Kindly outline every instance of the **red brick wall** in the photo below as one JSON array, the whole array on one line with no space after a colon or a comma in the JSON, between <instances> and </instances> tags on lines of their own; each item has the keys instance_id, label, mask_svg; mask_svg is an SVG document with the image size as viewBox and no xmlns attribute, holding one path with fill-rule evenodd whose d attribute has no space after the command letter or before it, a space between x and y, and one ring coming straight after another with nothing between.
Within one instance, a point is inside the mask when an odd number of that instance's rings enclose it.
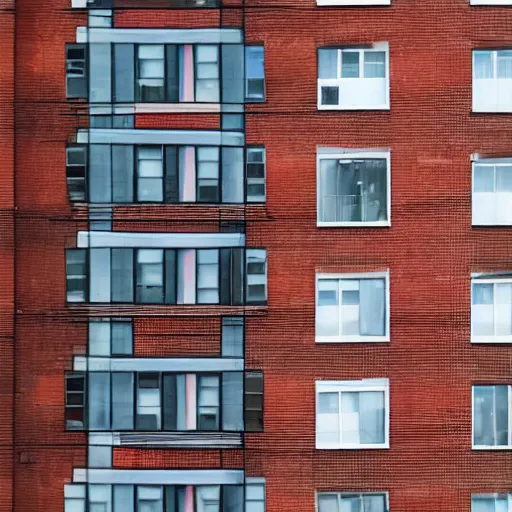
<instances>
[{"instance_id":1,"label":"red brick wall","mask_svg":"<svg viewBox=\"0 0 512 512\"><path fill-rule=\"evenodd\" d=\"M466 0L418 2L394 0L392 8L316 9L313 1L280 0L278 9L271 0L247 0L244 21L247 41L265 43L267 103L248 106L247 142L267 146L267 206L247 209L252 219L247 228L248 244L266 247L269 255L269 312L247 322L247 367L265 370L265 434L248 434L244 462L248 475L267 477L267 512L312 512L315 490L388 490L392 512L469 512L471 492L507 491L512 486L512 453L471 451L471 383L512 383L512 357L507 346L472 346L470 342L470 272L512 268L512 244L508 229L471 228L471 153L510 154L512 129L508 116L471 114L471 48L512 43L512 11L507 8L471 8ZM70 207L66 195L64 146L83 121L64 100L64 43L75 40L75 26L86 24L86 15L69 12L69 0L54 0L50 3L17 0L16 207L17 304L16 327L16 451L26 453L30 463L16 463L15 512L63 509L63 484L71 479L72 468L85 465L84 435L64 432L63 371L70 368L72 352L85 344L85 330L65 305L64 246L72 246L77 229L85 229L82 213ZM392 227L380 229L317 229L316 224L316 146L361 148L386 147L392 151ZM316 345L314 341L314 273L321 271L352 272L390 268L391 304L391 342L387 344ZM358 379L388 376L391 390L391 449L370 451L315 451L314 382L320 379ZM319 45L380 42L390 43L391 108L389 112L317 112L316 107L316 50ZM193 353L206 353L218 346L216 317L203 321L137 318L135 351L142 356L170 355L181 346ZM214 223L193 222L185 208L168 208L157 213L148 208L118 208L114 229L158 231L215 231ZM130 10L116 14L116 26L196 27L219 24L215 11L171 12ZM8 415L12 358L12 289L7 278L0 290L0 346L2 415ZM116 449L113 457L118 467L197 464L189 451ZM0 184L2 208L12 209L9 170L13 156L9 144L9 86L2 72L0 94L1 164ZM10 510L10 448L0 448L0 512ZM8 221L0 226L0 277L12 273ZM9 69L9 13L0 12L0 42L2 69ZM136 122L145 127L187 123L180 117L139 115ZM9 444L9 422L0 418L0 445ZM241 467L239 451L226 452L233 467ZM190 117L191 127L200 118L210 127L213 117ZM218 451L211 451L201 463L217 460ZM183 333L176 344L165 334ZM194 213L201 222L206 212L199 207ZM206 333L200 344L190 335Z\"/></svg>"},{"instance_id":2,"label":"red brick wall","mask_svg":"<svg viewBox=\"0 0 512 512\"><path fill-rule=\"evenodd\" d=\"M12 511L13 467L14 445L13 447L13 361L14 339L14 211L14 196L13 192L14 176L14 18L14 2L10 0L0 0L0 174L0 340L0 491L0 512L8 512Z\"/></svg>"}]
</instances>

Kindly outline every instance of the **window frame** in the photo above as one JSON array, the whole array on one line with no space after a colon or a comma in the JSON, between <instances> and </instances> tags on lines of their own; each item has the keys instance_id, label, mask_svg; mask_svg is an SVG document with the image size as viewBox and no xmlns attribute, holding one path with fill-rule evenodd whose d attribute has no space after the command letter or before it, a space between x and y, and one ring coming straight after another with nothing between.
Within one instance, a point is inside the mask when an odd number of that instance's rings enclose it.
<instances>
[{"instance_id":1,"label":"window frame","mask_svg":"<svg viewBox=\"0 0 512 512\"><path fill-rule=\"evenodd\" d=\"M471 444L472 450L479 451L477 450L504 451L508 451L512 450L512 385L504 383L492 384L472 384L471 391L472 414L471 416L472 420L471 427ZM475 387L486 387L507 386L508 425L508 445L477 445L474 443L475 427Z\"/></svg>"},{"instance_id":2,"label":"window frame","mask_svg":"<svg viewBox=\"0 0 512 512\"><path fill-rule=\"evenodd\" d=\"M316 214L317 220L317 227L391 227L391 151L378 151L374 152L370 151L353 152L345 153L336 151L332 153L319 151L317 154L317 172L316 176L317 202ZM387 167L386 174L387 221L372 221L368 222L362 221L342 221L340 222L320 221L321 195L321 160L386 160Z\"/></svg>"},{"instance_id":3,"label":"window frame","mask_svg":"<svg viewBox=\"0 0 512 512\"><path fill-rule=\"evenodd\" d=\"M318 450L329 450L390 449L390 387L389 379L385 379L365 379L357 381L339 381L317 380L315 383L315 448ZM384 443L380 444L319 443L317 435L318 429L318 406L319 402L318 398L320 393L330 393L356 392L384 392ZM341 426L341 408L338 413Z\"/></svg>"},{"instance_id":4,"label":"window frame","mask_svg":"<svg viewBox=\"0 0 512 512\"><path fill-rule=\"evenodd\" d=\"M245 200L246 204L262 204L266 203L267 191L266 175L267 161L266 149L264 145L247 145L245 148L244 176L245 182ZM260 164L259 162L249 162L249 153L261 152L263 159L261 163L263 167L263 178L258 178L248 177L248 166L255 163ZM264 195L253 195L249 196L248 189L250 184L260 185L262 180L264 191Z\"/></svg>"},{"instance_id":5,"label":"window frame","mask_svg":"<svg viewBox=\"0 0 512 512\"><path fill-rule=\"evenodd\" d=\"M384 496L385 498L385 512L389 512L389 492L385 491L382 492L374 491L349 492L345 491L316 491L315 495L315 499L316 511L321 512L318 499L320 495L333 495L338 497L338 506L341 511L341 509L339 506L340 502L340 498L344 497L353 496L373 496L371 495Z\"/></svg>"},{"instance_id":6,"label":"window frame","mask_svg":"<svg viewBox=\"0 0 512 512\"><path fill-rule=\"evenodd\" d=\"M87 429L88 408L87 395L87 377L86 372L76 371L65 371L64 394L64 405L65 409L64 418L66 431L82 431ZM82 409L82 425L74 427L68 423L68 409ZM81 391L68 390L68 382L73 379L82 381L83 387ZM71 395L82 396L82 405L76 405L68 403L68 396Z\"/></svg>"},{"instance_id":7,"label":"window frame","mask_svg":"<svg viewBox=\"0 0 512 512\"><path fill-rule=\"evenodd\" d=\"M335 45L320 47L317 48L317 110L342 110L351 111L368 110L385 111L390 110L390 51L388 42L380 42L372 45L366 45L350 47L337 46ZM371 80L371 77L348 77L344 78L341 76L342 70L342 51L359 52L359 69L364 71L364 56L366 52L372 53L381 52L385 52L385 76L380 78L385 80L386 90L386 101L384 104L374 105L362 103L355 106L348 106L341 104L338 95L338 104L334 105L322 104L322 87L339 87L341 81L356 80ZM319 50L335 50L338 52L337 57L337 78L319 78L319 65L320 61Z\"/></svg>"},{"instance_id":8,"label":"window frame","mask_svg":"<svg viewBox=\"0 0 512 512\"><path fill-rule=\"evenodd\" d=\"M262 43L256 43L244 44L244 103L262 103L266 101L266 84L265 61L266 61L265 54L265 45ZM263 76L258 78L248 77L247 69L248 55L251 49L256 47L257 48L261 48L263 56ZM249 93L249 80L263 80L263 88L262 97L251 95Z\"/></svg>"},{"instance_id":9,"label":"window frame","mask_svg":"<svg viewBox=\"0 0 512 512\"><path fill-rule=\"evenodd\" d=\"M315 343L354 343L377 342L390 342L390 274L389 269L385 271L381 271L361 273L317 273L315 276ZM318 304L318 289L319 281L324 280L363 280L365 279L384 279L385 287L385 298L386 302L385 321L385 334L382 336L369 335L371 336L352 335L346 336L318 336L316 333L316 319ZM340 301L337 308L341 307Z\"/></svg>"},{"instance_id":10,"label":"window frame","mask_svg":"<svg viewBox=\"0 0 512 512\"><path fill-rule=\"evenodd\" d=\"M481 336L475 336L473 333L473 317L472 313L474 294L474 284L493 284L493 319L494 333L496 330L496 316L495 289L496 284L512 284L512 276L508 277L493 276L480 277L474 273L471 278L470 301L470 333L471 343L480 344L495 344L512 343L512 334L505 336L495 336L497 334Z\"/></svg>"}]
</instances>

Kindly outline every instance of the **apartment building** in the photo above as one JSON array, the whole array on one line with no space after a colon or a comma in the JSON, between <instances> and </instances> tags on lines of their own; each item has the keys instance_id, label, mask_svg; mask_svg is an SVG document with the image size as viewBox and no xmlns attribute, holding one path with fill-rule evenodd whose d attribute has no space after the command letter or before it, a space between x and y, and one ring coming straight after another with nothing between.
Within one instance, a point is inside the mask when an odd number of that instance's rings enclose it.
<instances>
[{"instance_id":1,"label":"apartment building","mask_svg":"<svg viewBox=\"0 0 512 512\"><path fill-rule=\"evenodd\" d=\"M2 81L0 108L2 180L0 324L1 351L0 512L463 512L512 512L512 200L512 0L116 0L19 0L0 3Z\"/></svg>"}]
</instances>

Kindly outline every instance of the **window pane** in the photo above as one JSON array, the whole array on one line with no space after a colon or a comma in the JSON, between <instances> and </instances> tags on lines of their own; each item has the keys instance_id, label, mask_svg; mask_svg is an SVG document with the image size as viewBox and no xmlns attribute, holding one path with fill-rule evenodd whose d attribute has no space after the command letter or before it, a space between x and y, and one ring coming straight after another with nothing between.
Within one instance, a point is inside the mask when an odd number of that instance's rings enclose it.
<instances>
[{"instance_id":1,"label":"window pane","mask_svg":"<svg viewBox=\"0 0 512 512\"><path fill-rule=\"evenodd\" d=\"M364 52L364 74L365 78L385 78L385 52Z\"/></svg>"},{"instance_id":2,"label":"window pane","mask_svg":"<svg viewBox=\"0 0 512 512\"><path fill-rule=\"evenodd\" d=\"M139 45L138 50L138 55L139 59L164 59L164 45Z\"/></svg>"},{"instance_id":3,"label":"window pane","mask_svg":"<svg viewBox=\"0 0 512 512\"><path fill-rule=\"evenodd\" d=\"M508 445L508 386L494 386L495 398L496 435L496 445L500 446L504 446Z\"/></svg>"},{"instance_id":4,"label":"window pane","mask_svg":"<svg viewBox=\"0 0 512 512\"><path fill-rule=\"evenodd\" d=\"M321 89L321 105L339 105L339 87L335 86L323 86Z\"/></svg>"},{"instance_id":5,"label":"window pane","mask_svg":"<svg viewBox=\"0 0 512 512\"><path fill-rule=\"evenodd\" d=\"M339 512L338 501L338 496L334 494L318 494L318 512Z\"/></svg>"},{"instance_id":6,"label":"window pane","mask_svg":"<svg viewBox=\"0 0 512 512\"><path fill-rule=\"evenodd\" d=\"M473 174L474 178L474 192L494 192L494 166L484 165L475 165Z\"/></svg>"},{"instance_id":7,"label":"window pane","mask_svg":"<svg viewBox=\"0 0 512 512\"><path fill-rule=\"evenodd\" d=\"M493 61L492 56L492 52L482 51L474 51L474 64L473 77L477 79L489 79L494 77Z\"/></svg>"},{"instance_id":8,"label":"window pane","mask_svg":"<svg viewBox=\"0 0 512 512\"><path fill-rule=\"evenodd\" d=\"M473 284L473 304L493 304L494 300L494 289L493 284Z\"/></svg>"},{"instance_id":9,"label":"window pane","mask_svg":"<svg viewBox=\"0 0 512 512\"><path fill-rule=\"evenodd\" d=\"M386 512L386 495L363 495L364 512Z\"/></svg>"},{"instance_id":10,"label":"window pane","mask_svg":"<svg viewBox=\"0 0 512 512\"><path fill-rule=\"evenodd\" d=\"M341 509L340 507L340 512L361 512L361 496L341 496L340 501Z\"/></svg>"},{"instance_id":11,"label":"window pane","mask_svg":"<svg viewBox=\"0 0 512 512\"><path fill-rule=\"evenodd\" d=\"M496 192L512 192L512 166L508 165L506 166L500 165L496 167Z\"/></svg>"},{"instance_id":12,"label":"window pane","mask_svg":"<svg viewBox=\"0 0 512 512\"><path fill-rule=\"evenodd\" d=\"M246 49L246 78L264 78L264 50L263 46L247 46Z\"/></svg>"},{"instance_id":13,"label":"window pane","mask_svg":"<svg viewBox=\"0 0 512 512\"><path fill-rule=\"evenodd\" d=\"M378 391L367 391L359 393L359 420L360 442L363 444L383 444L385 441L385 406L384 402L385 398L384 392Z\"/></svg>"},{"instance_id":14,"label":"window pane","mask_svg":"<svg viewBox=\"0 0 512 512\"><path fill-rule=\"evenodd\" d=\"M471 512L495 512L495 498L484 498L472 497L472 507Z\"/></svg>"},{"instance_id":15,"label":"window pane","mask_svg":"<svg viewBox=\"0 0 512 512\"><path fill-rule=\"evenodd\" d=\"M329 443L339 443L339 397L338 393L319 393L317 396L318 403L317 420L317 437L320 442Z\"/></svg>"},{"instance_id":16,"label":"window pane","mask_svg":"<svg viewBox=\"0 0 512 512\"><path fill-rule=\"evenodd\" d=\"M474 433L474 444L482 446L494 446L495 444L493 403L494 399L494 386L474 386Z\"/></svg>"},{"instance_id":17,"label":"window pane","mask_svg":"<svg viewBox=\"0 0 512 512\"><path fill-rule=\"evenodd\" d=\"M508 336L512 335L512 284L508 283L499 283L495 285L495 306L496 310L495 319L495 334L498 336Z\"/></svg>"},{"instance_id":18,"label":"window pane","mask_svg":"<svg viewBox=\"0 0 512 512\"><path fill-rule=\"evenodd\" d=\"M359 52L349 51L342 51L342 78L359 78Z\"/></svg>"},{"instance_id":19,"label":"window pane","mask_svg":"<svg viewBox=\"0 0 512 512\"><path fill-rule=\"evenodd\" d=\"M196 60L198 63L211 62L218 62L218 45L197 45L195 49L196 51Z\"/></svg>"},{"instance_id":20,"label":"window pane","mask_svg":"<svg viewBox=\"0 0 512 512\"><path fill-rule=\"evenodd\" d=\"M512 78L512 51L503 50L505 51L497 51L497 72L498 78Z\"/></svg>"},{"instance_id":21,"label":"window pane","mask_svg":"<svg viewBox=\"0 0 512 512\"><path fill-rule=\"evenodd\" d=\"M359 392L343 392L341 401L342 413L341 417L342 437L342 444L361 444L360 438L359 417Z\"/></svg>"},{"instance_id":22,"label":"window pane","mask_svg":"<svg viewBox=\"0 0 512 512\"><path fill-rule=\"evenodd\" d=\"M139 178L138 182L137 199L140 201L150 201L159 202L163 201L163 182L162 178Z\"/></svg>"},{"instance_id":23,"label":"window pane","mask_svg":"<svg viewBox=\"0 0 512 512\"><path fill-rule=\"evenodd\" d=\"M318 52L318 79L334 79L338 78L337 73L338 50L334 49L320 49Z\"/></svg>"}]
</instances>

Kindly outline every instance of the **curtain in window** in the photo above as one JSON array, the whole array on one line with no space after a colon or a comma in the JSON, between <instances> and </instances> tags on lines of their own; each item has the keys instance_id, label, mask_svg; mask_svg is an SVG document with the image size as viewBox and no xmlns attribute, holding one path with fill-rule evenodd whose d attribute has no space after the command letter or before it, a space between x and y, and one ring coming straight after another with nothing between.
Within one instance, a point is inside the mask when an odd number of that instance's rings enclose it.
<instances>
[{"instance_id":1,"label":"curtain in window","mask_svg":"<svg viewBox=\"0 0 512 512\"><path fill-rule=\"evenodd\" d=\"M340 496L340 512L361 512L361 500L360 496Z\"/></svg>"},{"instance_id":2,"label":"curtain in window","mask_svg":"<svg viewBox=\"0 0 512 512\"><path fill-rule=\"evenodd\" d=\"M359 294L360 304L360 334L369 336L373 335L377 336L381 336L385 335L385 312L386 308L385 299L385 281L382 279L360 279L360 286Z\"/></svg>"},{"instance_id":3,"label":"curtain in window","mask_svg":"<svg viewBox=\"0 0 512 512\"><path fill-rule=\"evenodd\" d=\"M89 430L106 430L110 429L110 374L102 372L89 372L88 378L89 386L88 400L89 408Z\"/></svg>"},{"instance_id":4,"label":"curtain in window","mask_svg":"<svg viewBox=\"0 0 512 512\"><path fill-rule=\"evenodd\" d=\"M383 444L385 440L384 396L384 392L380 391L367 391L358 393L359 397L359 431L361 444Z\"/></svg>"},{"instance_id":5,"label":"curtain in window","mask_svg":"<svg viewBox=\"0 0 512 512\"><path fill-rule=\"evenodd\" d=\"M474 444L481 446L504 446L508 444L508 390L507 386L474 386L474 427Z\"/></svg>"},{"instance_id":6,"label":"curtain in window","mask_svg":"<svg viewBox=\"0 0 512 512\"><path fill-rule=\"evenodd\" d=\"M381 52L364 52L364 78L385 78L385 52L379 51Z\"/></svg>"},{"instance_id":7,"label":"curtain in window","mask_svg":"<svg viewBox=\"0 0 512 512\"><path fill-rule=\"evenodd\" d=\"M179 47L179 66L181 78L179 96L180 102L194 102L194 68L193 45L184 45Z\"/></svg>"},{"instance_id":8,"label":"curtain in window","mask_svg":"<svg viewBox=\"0 0 512 512\"><path fill-rule=\"evenodd\" d=\"M337 75L338 51L337 49L320 49L318 52L318 79L334 79L338 78Z\"/></svg>"},{"instance_id":9,"label":"curtain in window","mask_svg":"<svg viewBox=\"0 0 512 512\"><path fill-rule=\"evenodd\" d=\"M504 78L508 79L512 78L512 51L507 50L497 51L497 78Z\"/></svg>"},{"instance_id":10,"label":"curtain in window","mask_svg":"<svg viewBox=\"0 0 512 512\"><path fill-rule=\"evenodd\" d=\"M495 286L495 306L496 310L495 329L495 336L508 336L512 335L512 284L508 283L497 283Z\"/></svg>"}]
</instances>

